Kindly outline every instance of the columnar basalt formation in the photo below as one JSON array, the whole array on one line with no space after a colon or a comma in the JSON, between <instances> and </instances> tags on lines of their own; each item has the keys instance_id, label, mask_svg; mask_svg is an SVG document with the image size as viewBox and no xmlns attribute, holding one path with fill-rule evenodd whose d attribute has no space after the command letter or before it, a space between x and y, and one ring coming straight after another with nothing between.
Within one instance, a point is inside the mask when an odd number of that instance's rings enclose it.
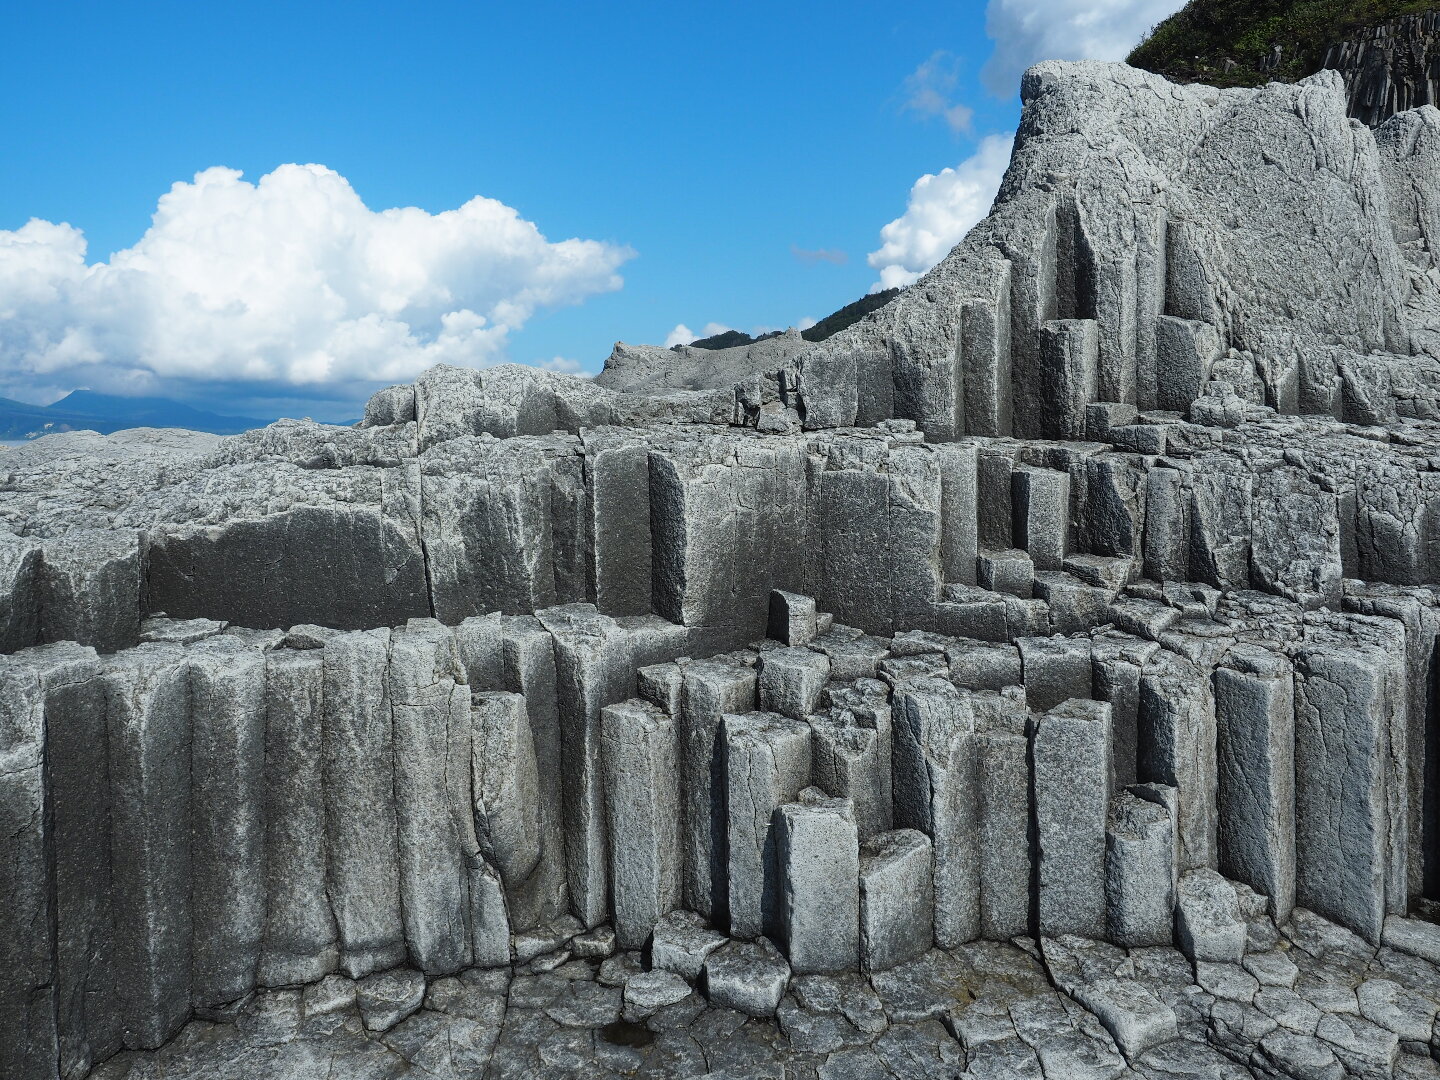
<instances>
[{"instance_id":1,"label":"columnar basalt formation","mask_svg":"<svg viewBox=\"0 0 1440 1080\"><path fill-rule=\"evenodd\" d=\"M848 330L813 345L791 335L717 352L620 346L594 382L520 368L438 369L376 395L354 429L290 421L228 439L165 430L52 436L4 455L0 673L0 1074L11 1078L278 1075L938 1076L1429 1076L1440 990L1440 725L1436 715L1440 494L1440 111L1418 108L1371 132L1350 120L1336 75L1254 91L1180 87L1116 64L1044 64L1029 72L1017 153L992 215L924 279Z\"/></svg>"}]
</instances>

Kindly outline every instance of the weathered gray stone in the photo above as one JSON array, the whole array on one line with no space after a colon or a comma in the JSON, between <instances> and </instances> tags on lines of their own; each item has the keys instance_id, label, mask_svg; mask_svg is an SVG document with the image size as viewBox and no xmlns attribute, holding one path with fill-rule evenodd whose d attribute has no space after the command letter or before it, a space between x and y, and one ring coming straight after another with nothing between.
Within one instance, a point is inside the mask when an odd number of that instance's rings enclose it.
<instances>
[{"instance_id":1,"label":"weathered gray stone","mask_svg":"<svg viewBox=\"0 0 1440 1080\"><path fill-rule=\"evenodd\" d=\"M807 648L795 647L765 652L761 657L758 681L760 709L802 721L815 711L819 695L829 676L830 664L828 657Z\"/></svg>"},{"instance_id":2,"label":"weathered gray stone","mask_svg":"<svg viewBox=\"0 0 1440 1080\"><path fill-rule=\"evenodd\" d=\"M685 907L721 925L728 925L728 890L725 852L719 838L727 834L724 741L721 722L723 714L742 714L754 709L757 697L757 678L754 668L737 657L721 657L686 665L681 695L680 735L681 739L682 818L684 862L683 900Z\"/></svg>"},{"instance_id":3,"label":"weathered gray stone","mask_svg":"<svg viewBox=\"0 0 1440 1080\"><path fill-rule=\"evenodd\" d=\"M675 720L646 701L633 700L606 708L602 714L601 750L606 784L614 927L620 948L642 948L660 918L681 903L681 873L679 751Z\"/></svg>"},{"instance_id":4,"label":"weathered gray stone","mask_svg":"<svg viewBox=\"0 0 1440 1080\"><path fill-rule=\"evenodd\" d=\"M908 680L895 690L894 792L896 826L924 831L933 841L935 942L942 947L952 947L977 938L980 928L980 887L976 823L978 812L974 718L967 700L946 680L926 676Z\"/></svg>"},{"instance_id":5,"label":"weathered gray stone","mask_svg":"<svg viewBox=\"0 0 1440 1080\"><path fill-rule=\"evenodd\" d=\"M1295 904L1295 789L1294 684L1289 665L1274 655L1257 649L1231 652L1230 665L1215 670L1214 687L1218 740L1218 775L1219 867L1227 876L1246 883L1270 898L1272 918L1283 923Z\"/></svg>"},{"instance_id":6,"label":"weathered gray stone","mask_svg":"<svg viewBox=\"0 0 1440 1080\"><path fill-rule=\"evenodd\" d=\"M934 891L933 846L929 837L914 829L902 829L873 836L865 841L860 851L859 888L860 965L868 973L886 971L926 953L934 939Z\"/></svg>"},{"instance_id":7,"label":"weathered gray stone","mask_svg":"<svg viewBox=\"0 0 1440 1080\"><path fill-rule=\"evenodd\" d=\"M354 979L398 964L406 958L401 909L392 729L388 673L390 634L388 630L342 633L331 638L323 651L323 712L321 720L322 780L324 785L326 878L339 941L341 968Z\"/></svg>"},{"instance_id":8,"label":"weathered gray stone","mask_svg":"<svg viewBox=\"0 0 1440 1080\"><path fill-rule=\"evenodd\" d=\"M810 787L800 793L800 801L781 805L775 813L776 861L781 881L775 931L795 974L811 974L856 970L860 961L860 854L853 804L847 799L827 799L822 791Z\"/></svg>"},{"instance_id":9,"label":"weathered gray stone","mask_svg":"<svg viewBox=\"0 0 1440 1080\"><path fill-rule=\"evenodd\" d=\"M790 978L790 970L785 960L768 940L763 938L754 942L731 941L707 956L704 967L706 995L714 1006L733 1009L754 1017L772 1016L779 1004Z\"/></svg>"},{"instance_id":10,"label":"weathered gray stone","mask_svg":"<svg viewBox=\"0 0 1440 1080\"><path fill-rule=\"evenodd\" d=\"M794 800L809 783L811 759L809 725L769 712L724 716L724 759L726 776L728 861L727 866L728 906L731 937L754 938L775 928L780 904L780 874L777 839L772 830L772 817L780 806Z\"/></svg>"},{"instance_id":11,"label":"weathered gray stone","mask_svg":"<svg viewBox=\"0 0 1440 1080\"><path fill-rule=\"evenodd\" d=\"M1040 716L1035 722L1031 745L1038 855L1036 873L1036 917L1041 933L1048 935L1075 934L1099 939L1106 935L1106 830L1112 775L1109 704L1073 699Z\"/></svg>"},{"instance_id":12,"label":"weathered gray stone","mask_svg":"<svg viewBox=\"0 0 1440 1080\"><path fill-rule=\"evenodd\" d=\"M192 946L190 741L192 724L187 668L183 651L173 646L143 645L108 659L105 682L112 830L115 981L127 1048L152 1049L161 1045L183 1025L190 1013L192 977L190 963Z\"/></svg>"},{"instance_id":13,"label":"weathered gray stone","mask_svg":"<svg viewBox=\"0 0 1440 1080\"><path fill-rule=\"evenodd\" d=\"M1122 791L1112 801L1111 820L1106 836L1106 894L1108 937L1126 948L1169 944L1172 934L1176 871L1174 831L1169 811L1163 806Z\"/></svg>"},{"instance_id":14,"label":"weathered gray stone","mask_svg":"<svg viewBox=\"0 0 1440 1080\"><path fill-rule=\"evenodd\" d=\"M0 960L9 974L0 988L0 1070L25 1080L53 1075L59 1059L55 982L55 946L51 932L55 900L51 894L46 850L49 839L45 824L50 818L50 799L45 768L47 739L45 697L40 678L22 662L6 657L0 664L0 837L5 838L0 860L0 892L9 899L0 911Z\"/></svg>"},{"instance_id":15,"label":"weathered gray stone","mask_svg":"<svg viewBox=\"0 0 1440 1080\"><path fill-rule=\"evenodd\" d=\"M430 974L451 974L469 965L472 959L469 875L478 868L471 783L471 713L469 689L455 681L459 662L451 632L438 624L419 620L391 634L388 676L394 743L400 886L405 934L410 963Z\"/></svg>"},{"instance_id":16,"label":"weathered gray stone","mask_svg":"<svg viewBox=\"0 0 1440 1080\"><path fill-rule=\"evenodd\" d=\"M1384 655L1376 648L1362 644L1346 648L1319 646L1305 649L1297 658L1295 684L1296 868L1296 900L1317 913L1346 925L1373 943L1379 942L1386 911L1386 855L1390 830L1395 827L1385 772L1389 741Z\"/></svg>"},{"instance_id":17,"label":"weathered gray stone","mask_svg":"<svg viewBox=\"0 0 1440 1080\"><path fill-rule=\"evenodd\" d=\"M40 570L40 641L55 642L70 640L93 647L100 653L111 653L137 644L141 617L140 607L144 573L139 535L125 531L77 530L58 540L45 543Z\"/></svg>"},{"instance_id":18,"label":"weathered gray stone","mask_svg":"<svg viewBox=\"0 0 1440 1080\"><path fill-rule=\"evenodd\" d=\"M355 984L357 1004L365 1027L372 1031L387 1031L420 1008L425 994L426 985L423 974L412 969L399 968L368 976Z\"/></svg>"},{"instance_id":19,"label":"weathered gray stone","mask_svg":"<svg viewBox=\"0 0 1440 1080\"><path fill-rule=\"evenodd\" d=\"M1176 944L1194 961L1238 964L1244 956L1246 938L1245 925L1241 919L1234 886L1211 869L1190 870L1181 875L1177 897L1175 920Z\"/></svg>"},{"instance_id":20,"label":"weathered gray stone","mask_svg":"<svg viewBox=\"0 0 1440 1080\"><path fill-rule=\"evenodd\" d=\"M255 988L266 914L266 830L264 818L266 779L266 667L264 654L234 637L211 637L188 649L191 718L190 779L192 796L191 893L193 919L193 999L196 1006L214 1006L236 1000Z\"/></svg>"},{"instance_id":21,"label":"weathered gray stone","mask_svg":"<svg viewBox=\"0 0 1440 1080\"><path fill-rule=\"evenodd\" d=\"M809 645L817 635L815 598L774 588L770 593L767 636L787 646Z\"/></svg>"},{"instance_id":22,"label":"weathered gray stone","mask_svg":"<svg viewBox=\"0 0 1440 1080\"><path fill-rule=\"evenodd\" d=\"M727 941L725 936L707 926L701 917L692 912L677 910L665 914L655 925L651 942L651 962L655 968L675 973L692 982L698 980L708 956Z\"/></svg>"}]
</instances>

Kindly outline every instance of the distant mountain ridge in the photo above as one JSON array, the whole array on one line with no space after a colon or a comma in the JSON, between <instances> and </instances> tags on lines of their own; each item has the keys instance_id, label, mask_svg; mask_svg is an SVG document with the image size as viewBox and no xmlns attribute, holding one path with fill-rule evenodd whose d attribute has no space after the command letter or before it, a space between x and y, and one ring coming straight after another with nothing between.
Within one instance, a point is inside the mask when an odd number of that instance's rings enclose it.
<instances>
[{"instance_id":1,"label":"distant mountain ridge","mask_svg":"<svg viewBox=\"0 0 1440 1080\"><path fill-rule=\"evenodd\" d=\"M265 419L219 415L171 399L156 397L124 397L77 389L49 406L40 406L0 397L0 438L9 440L30 439L53 433L74 430L94 430L104 434L135 427L177 427L223 435L235 434L272 423L274 418Z\"/></svg>"}]
</instances>

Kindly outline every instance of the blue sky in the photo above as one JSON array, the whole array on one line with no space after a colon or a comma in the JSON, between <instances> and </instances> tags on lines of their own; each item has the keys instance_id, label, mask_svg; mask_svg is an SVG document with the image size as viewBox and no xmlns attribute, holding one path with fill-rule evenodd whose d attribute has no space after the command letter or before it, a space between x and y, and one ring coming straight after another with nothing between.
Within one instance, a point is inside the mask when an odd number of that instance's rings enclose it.
<instances>
[{"instance_id":1,"label":"blue sky","mask_svg":"<svg viewBox=\"0 0 1440 1080\"><path fill-rule=\"evenodd\" d=\"M0 33L15 44L0 75L0 117L9 153L0 177L0 294L0 394L43 402L79 385L122 392L165 393L221 409L347 415L373 388L437 359L480 365L507 360L594 372L615 340L662 343L714 323L750 330L819 318L869 290L883 275L866 257L881 248L881 228L905 214L912 184L989 148L988 178L1018 115L1016 66L1052 55L1114 55L1177 4L1165 0L913 2L888 8L856 3L728 4L10 3L0 13ZM319 163L339 175L285 172L263 198L250 186L287 163ZM889 272L902 280L929 258L892 230L889 254L915 263ZM187 184L150 241L139 246L161 198L177 181ZM478 195L499 202L462 220L443 216ZM413 206L427 214L384 223L369 212ZM209 174L209 184L193 186L196 174L219 165L244 174ZM127 248L132 252L99 275L90 267ZM369 272L351 259L359 231ZM308 234L316 219L334 217L319 240ZM571 249L549 246L571 237L594 242ZM443 324L450 310L476 314Z\"/></svg>"}]
</instances>

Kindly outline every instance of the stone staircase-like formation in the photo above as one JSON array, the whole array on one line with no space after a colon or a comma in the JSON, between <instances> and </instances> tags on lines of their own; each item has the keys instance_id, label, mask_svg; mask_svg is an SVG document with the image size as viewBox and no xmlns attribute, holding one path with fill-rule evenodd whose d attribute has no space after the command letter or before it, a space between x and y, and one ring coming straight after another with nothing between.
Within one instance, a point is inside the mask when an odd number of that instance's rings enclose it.
<instances>
[{"instance_id":1,"label":"stone staircase-like formation","mask_svg":"<svg viewBox=\"0 0 1440 1080\"><path fill-rule=\"evenodd\" d=\"M18 1080L220 1076L212 1056L312 1052L377 1075L721 1075L1172 1076L1424 1076L1440 1002L1440 743L1440 268L1440 112L1426 106L1370 130L1350 121L1337 75L1254 91L1181 87L1116 64L1032 68L1015 157L992 214L934 271L853 327L815 345L793 335L719 352L620 345L595 381L515 367L435 370L376 395L354 429L288 421L228 439L168 430L54 435L0 457L0 1073Z\"/></svg>"}]
</instances>

